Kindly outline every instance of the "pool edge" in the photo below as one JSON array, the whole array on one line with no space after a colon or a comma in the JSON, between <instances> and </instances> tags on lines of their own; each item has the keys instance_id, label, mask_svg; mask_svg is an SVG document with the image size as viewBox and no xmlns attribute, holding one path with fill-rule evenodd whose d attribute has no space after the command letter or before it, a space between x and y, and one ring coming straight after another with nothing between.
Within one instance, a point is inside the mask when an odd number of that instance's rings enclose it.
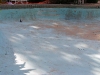
<instances>
[{"instance_id":1,"label":"pool edge","mask_svg":"<svg viewBox=\"0 0 100 75\"><path fill-rule=\"evenodd\" d=\"M21 9L26 8L93 8L100 9L100 5L96 4L98 5L87 5L83 4L85 5L81 5L69 4L19 4L13 5L1 4L0 7L0 9L19 9L23 8Z\"/></svg>"}]
</instances>

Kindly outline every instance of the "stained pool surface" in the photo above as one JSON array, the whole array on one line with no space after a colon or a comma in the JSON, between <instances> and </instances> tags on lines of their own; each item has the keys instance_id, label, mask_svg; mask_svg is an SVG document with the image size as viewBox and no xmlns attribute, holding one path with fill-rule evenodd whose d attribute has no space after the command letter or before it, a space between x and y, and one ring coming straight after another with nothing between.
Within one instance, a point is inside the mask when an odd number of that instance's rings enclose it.
<instances>
[{"instance_id":1,"label":"stained pool surface","mask_svg":"<svg viewBox=\"0 0 100 75\"><path fill-rule=\"evenodd\" d=\"M100 13L99 15L100 11L99 9L90 9L62 8L36 8L32 9L5 9L0 10L0 61L0 75L100 75L100 19L99 21Z\"/></svg>"}]
</instances>

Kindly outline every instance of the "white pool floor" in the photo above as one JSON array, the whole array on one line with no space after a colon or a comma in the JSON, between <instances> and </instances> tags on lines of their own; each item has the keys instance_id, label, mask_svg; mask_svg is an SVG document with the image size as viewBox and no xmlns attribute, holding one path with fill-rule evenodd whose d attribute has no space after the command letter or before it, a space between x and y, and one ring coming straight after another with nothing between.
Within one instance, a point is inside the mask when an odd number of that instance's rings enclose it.
<instances>
[{"instance_id":1,"label":"white pool floor","mask_svg":"<svg viewBox=\"0 0 100 75\"><path fill-rule=\"evenodd\" d=\"M67 21L59 21L45 20L43 21L23 22L10 22L12 23L6 22L1 22L0 25L0 75L100 75L100 27L99 23L94 22L86 23L83 22L83 23Z\"/></svg>"}]
</instances>

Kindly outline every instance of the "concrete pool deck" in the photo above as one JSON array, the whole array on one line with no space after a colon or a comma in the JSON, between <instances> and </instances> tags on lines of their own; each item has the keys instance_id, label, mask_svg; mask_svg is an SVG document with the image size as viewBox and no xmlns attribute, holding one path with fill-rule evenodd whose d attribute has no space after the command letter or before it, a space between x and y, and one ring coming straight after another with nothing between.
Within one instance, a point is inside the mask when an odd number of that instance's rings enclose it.
<instances>
[{"instance_id":1,"label":"concrete pool deck","mask_svg":"<svg viewBox=\"0 0 100 75\"><path fill-rule=\"evenodd\" d=\"M100 11L99 9L80 9L64 8L36 8L32 9L2 9L0 12L0 63L0 75L100 75L100 13L99 15ZM20 19L21 20L23 21L21 23Z\"/></svg>"}]
</instances>

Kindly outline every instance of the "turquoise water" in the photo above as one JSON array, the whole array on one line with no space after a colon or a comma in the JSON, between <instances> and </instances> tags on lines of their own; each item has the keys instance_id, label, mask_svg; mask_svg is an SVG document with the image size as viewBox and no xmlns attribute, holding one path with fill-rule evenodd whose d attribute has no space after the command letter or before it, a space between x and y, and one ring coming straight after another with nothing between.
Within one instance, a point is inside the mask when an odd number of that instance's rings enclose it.
<instances>
[{"instance_id":1,"label":"turquoise water","mask_svg":"<svg viewBox=\"0 0 100 75\"><path fill-rule=\"evenodd\" d=\"M88 20L95 19L99 20L100 14L100 9L89 9L75 8L35 8L29 9L30 8L26 9L1 9L0 12L0 21L2 21L7 20L5 21L10 20L17 20L21 19L26 20L44 20L42 19L47 20L47 19L50 20L48 19L55 20L74 20L72 19L77 20Z\"/></svg>"}]
</instances>

